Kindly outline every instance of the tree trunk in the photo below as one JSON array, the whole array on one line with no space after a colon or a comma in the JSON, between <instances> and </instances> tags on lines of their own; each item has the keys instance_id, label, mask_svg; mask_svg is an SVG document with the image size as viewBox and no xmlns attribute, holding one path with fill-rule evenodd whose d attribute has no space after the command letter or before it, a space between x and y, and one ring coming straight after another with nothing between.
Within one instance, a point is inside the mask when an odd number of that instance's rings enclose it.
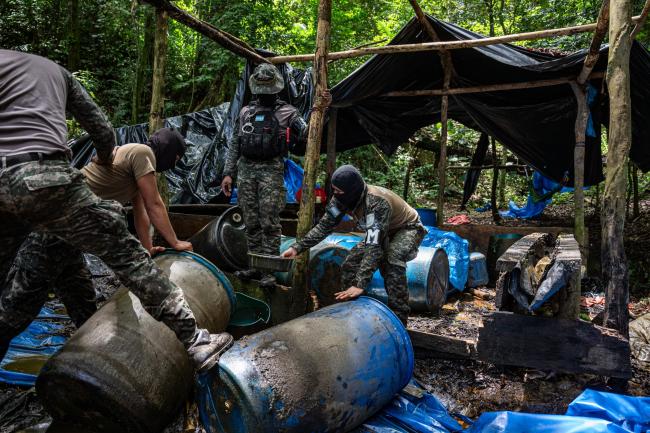
<instances>
[{"instance_id":1,"label":"tree trunk","mask_svg":"<svg viewBox=\"0 0 650 433\"><path fill-rule=\"evenodd\" d=\"M69 25L68 44L68 70L72 72L77 71L79 67L80 55L80 36L79 13L79 0L68 0Z\"/></svg>"},{"instance_id":2,"label":"tree trunk","mask_svg":"<svg viewBox=\"0 0 650 433\"><path fill-rule=\"evenodd\" d=\"M132 98L131 123L135 124L139 123L139 114L141 110L146 72L150 67L153 55L154 35L155 31L154 26L154 19L153 10L148 7L144 9L144 32L143 43L138 58L138 63L136 67L135 77Z\"/></svg>"},{"instance_id":3,"label":"tree trunk","mask_svg":"<svg viewBox=\"0 0 650 433\"><path fill-rule=\"evenodd\" d=\"M297 229L297 235L299 239L305 236L312 227L314 212L314 189L316 177L318 170L321 141L323 129L324 109L313 109L310 117L308 139L305 155L304 174ZM327 89L327 60L330 44L331 12L331 0L320 0L319 6L316 51L314 58L315 89L317 106L321 107L322 92ZM305 313L307 305L307 283L306 279L309 254L302 254L296 259L296 263L292 286L293 298L290 313L294 318Z\"/></svg>"},{"instance_id":4,"label":"tree trunk","mask_svg":"<svg viewBox=\"0 0 650 433\"><path fill-rule=\"evenodd\" d=\"M150 135L164 126L164 79L166 63L168 40L168 21L167 12L160 10L156 10L156 22L154 52L152 89L151 109L149 119L149 133ZM169 206L169 196L168 185L164 174L159 174L157 177L158 188L165 205Z\"/></svg>"},{"instance_id":5,"label":"tree trunk","mask_svg":"<svg viewBox=\"0 0 650 433\"><path fill-rule=\"evenodd\" d=\"M411 145L409 156L410 156L406 174L404 182L403 195L404 200L408 202L408 196L410 187L410 183L412 172L415 166L416 161L417 161L420 149L416 147Z\"/></svg>"},{"instance_id":6,"label":"tree trunk","mask_svg":"<svg viewBox=\"0 0 650 433\"><path fill-rule=\"evenodd\" d=\"M610 17L609 38L610 44L607 73L607 81L610 105L609 137L607 161L607 168L601 220L602 228L602 257L603 273L606 290L606 305L604 323L607 327L616 329L624 336L628 336L628 270L624 248L625 202L625 193L627 174L627 160L631 143L631 117L629 65L632 29L630 0L617 0L610 5Z\"/></svg>"},{"instance_id":7,"label":"tree trunk","mask_svg":"<svg viewBox=\"0 0 650 433\"><path fill-rule=\"evenodd\" d=\"M506 182L507 170L503 170L499 177L499 183L498 190L499 194L498 201L498 205L502 208L507 208L506 197ZM502 153L500 161L501 161L501 166L507 166L507 149L502 145Z\"/></svg>"}]
</instances>

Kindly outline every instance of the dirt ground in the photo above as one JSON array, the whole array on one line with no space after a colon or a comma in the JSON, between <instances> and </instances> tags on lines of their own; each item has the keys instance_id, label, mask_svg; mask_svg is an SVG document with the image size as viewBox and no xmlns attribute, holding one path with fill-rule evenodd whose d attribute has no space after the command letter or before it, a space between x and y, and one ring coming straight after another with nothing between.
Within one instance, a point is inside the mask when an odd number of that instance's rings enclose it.
<instances>
[{"instance_id":1,"label":"dirt ground","mask_svg":"<svg viewBox=\"0 0 650 433\"><path fill-rule=\"evenodd\" d=\"M436 395L451 411L474 419L486 411L504 410L563 414L569 403L587 387L610 390L604 378L592 375L579 375L559 374L522 368L502 367L470 360L416 359L415 378L430 392ZM482 288L477 297L468 292L451 295L440 313L414 316L409 320L412 329L468 339L476 339L482 316L495 309L493 299L494 289ZM643 202L641 217L627 223L625 243L630 263L630 288L631 294L630 313L633 318L650 311L648 276L650 269L650 202ZM0 433L33 432L45 432L52 421L41 405L34 390L17 388L0 384ZM503 225L571 225L572 214L571 205L550 206L538 221L504 220ZM583 295L592 301L583 301L583 317L595 318L602 307L602 285L597 275L590 275L582 284ZM632 395L650 395L650 368L633 361L634 376L629 383L628 392ZM164 433L204 433L196 418L196 409L191 407L179 416L175 422L166 429ZM587 219L591 249L591 260L595 259L600 247L600 228L596 209L587 206ZM96 287L101 299L105 300L115 288L116 282L109 274L98 271L95 275ZM492 223L490 214L471 211L467 214L474 223ZM456 213L448 212L449 217Z\"/></svg>"}]
</instances>

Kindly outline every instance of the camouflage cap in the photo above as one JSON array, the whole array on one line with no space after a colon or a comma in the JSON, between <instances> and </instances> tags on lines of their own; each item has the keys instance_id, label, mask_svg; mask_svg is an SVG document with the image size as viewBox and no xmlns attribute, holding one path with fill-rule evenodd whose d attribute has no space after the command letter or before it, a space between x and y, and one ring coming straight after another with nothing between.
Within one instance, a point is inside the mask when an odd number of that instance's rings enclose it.
<instances>
[{"instance_id":1,"label":"camouflage cap","mask_svg":"<svg viewBox=\"0 0 650 433\"><path fill-rule=\"evenodd\" d=\"M274 65L267 63L262 63L256 67L253 73L249 79L249 84L252 94L278 94L284 87L284 81L278 69Z\"/></svg>"}]
</instances>

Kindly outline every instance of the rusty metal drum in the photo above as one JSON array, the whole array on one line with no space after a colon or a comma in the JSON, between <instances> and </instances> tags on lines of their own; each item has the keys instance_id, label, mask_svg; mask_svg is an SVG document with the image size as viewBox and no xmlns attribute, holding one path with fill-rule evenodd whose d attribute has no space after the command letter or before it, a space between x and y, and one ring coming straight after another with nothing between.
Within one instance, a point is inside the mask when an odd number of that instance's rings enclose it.
<instances>
[{"instance_id":1,"label":"rusty metal drum","mask_svg":"<svg viewBox=\"0 0 650 433\"><path fill-rule=\"evenodd\" d=\"M72 336L65 346L44 365L36 385L39 397L50 414L56 419L87 426L89 431L160 433L178 413L191 390L193 370L185 349L170 329L147 313L136 296L122 288ZM197 254L168 250L153 259L184 292L187 300L195 314L199 325L213 332L224 331L234 307L234 292L229 282L215 266Z\"/></svg>"}]
</instances>

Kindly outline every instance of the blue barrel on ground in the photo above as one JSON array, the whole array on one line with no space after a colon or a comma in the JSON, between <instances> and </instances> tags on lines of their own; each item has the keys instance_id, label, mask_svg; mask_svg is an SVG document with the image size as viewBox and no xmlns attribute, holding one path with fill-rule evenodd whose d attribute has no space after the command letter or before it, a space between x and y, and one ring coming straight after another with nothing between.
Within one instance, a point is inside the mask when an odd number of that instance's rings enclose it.
<instances>
[{"instance_id":1,"label":"blue barrel on ground","mask_svg":"<svg viewBox=\"0 0 650 433\"><path fill-rule=\"evenodd\" d=\"M426 226L430 226L437 227L437 214L436 209L424 208L415 208L416 211L420 217L422 224Z\"/></svg>"},{"instance_id":2,"label":"blue barrel on ground","mask_svg":"<svg viewBox=\"0 0 650 433\"><path fill-rule=\"evenodd\" d=\"M407 331L396 316L382 303L367 296L355 300L330 306L240 340L221 357L218 368L199 377L199 410L204 427L211 433L221 432L236 433L296 433L347 432L359 425L389 402L411 380L414 364L413 350Z\"/></svg>"},{"instance_id":3,"label":"blue barrel on ground","mask_svg":"<svg viewBox=\"0 0 650 433\"><path fill-rule=\"evenodd\" d=\"M413 312L435 311L444 304L449 286L449 267L448 258L444 250L437 248L420 247L416 258L407 263L406 275L409 292L409 306ZM362 240L361 236L353 234L332 234L319 244L310 250L309 271L308 282L311 289L315 291L322 305L330 305L335 303L334 294L341 291L341 278L340 269L343 262L353 247ZM386 302L388 297L381 274L378 269L374 274L366 290L367 295ZM286 237L281 244L281 251L285 251L295 242L294 238ZM291 277L289 273L277 274L279 281L284 284L290 284Z\"/></svg>"},{"instance_id":4,"label":"blue barrel on ground","mask_svg":"<svg viewBox=\"0 0 650 433\"><path fill-rule=\"evenodd\" d=\"M62 349L45 364L37 380L36 387L39 398L54 419L82 425L85 431L144 433L161 432L176 416L187 399L192 388L193 370L185 349L172 330L146 312L139 299L123 287L73 335ZM235 295L231 284L220 271L206 259L194 253L168 250L153 259L172 281L182 289L199 325L214 333L224 331L235 308Z\"/></svg>"},{"instance_id":5,"label":"blue barrel on ground","mask_svg":"<svg viewBox=\"0 0 650 433\"><path fill-rule=\"evenodd\" d=\"M489 283L489 277L487 269L486 257L482 253L476 252L470 253L470 260L468 274L467 287L473 288L475 287L484 286Z\"/></svg>"}]
</instances>

